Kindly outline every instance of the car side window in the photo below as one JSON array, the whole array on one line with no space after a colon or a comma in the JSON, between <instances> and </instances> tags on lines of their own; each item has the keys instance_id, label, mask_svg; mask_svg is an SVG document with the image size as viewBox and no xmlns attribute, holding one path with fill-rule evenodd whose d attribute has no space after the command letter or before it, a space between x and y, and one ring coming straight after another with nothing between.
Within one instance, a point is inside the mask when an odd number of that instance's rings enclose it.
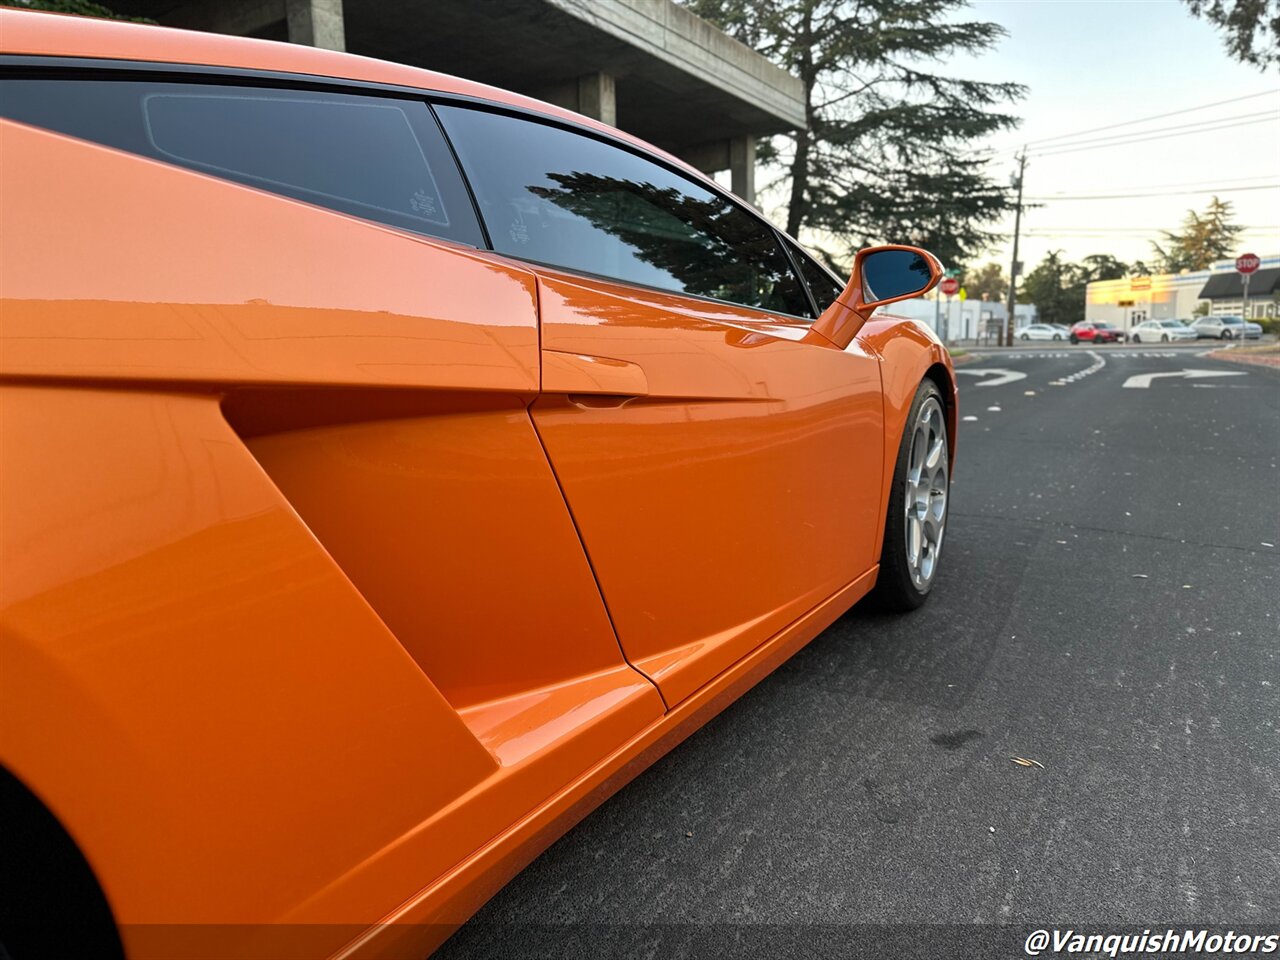
<instances>
[{"instance_id":1,"label":"car side window","mask_svg":"<svg viewBox=\"0 0 1280 960\"><path fill-rule=\"evenodd\" d=\"M783 314L812 317L808 299L772 227L730 199L627 149L543 122L471 108L437 104L436 109L474 191L495 250L524 259L647 286L721 300Z\"/></svg>"},{"instance_id":2,"label":"car side window","mask_svg":"<svg viewBox=\"0 0 1280 960\"><path fill-rule=\"evenodd\" d=\"M424 100L191 82L152 82L50 78L4 80L0 112L7 118L106 145L396 227L479 246L484 239L466 189L434 116Z\"/></svg>"},{"instance_id":3,"label":"car side window","mask_svg":"<svg viewBox=\"0 0 1280 960\"><path fill-rule=\"evenodd\" d=\"M788 241L788 246L808 287L819 313L829 307L843 291L844 287L828 270L796 244Z\"/></svg>"}]
</instances>

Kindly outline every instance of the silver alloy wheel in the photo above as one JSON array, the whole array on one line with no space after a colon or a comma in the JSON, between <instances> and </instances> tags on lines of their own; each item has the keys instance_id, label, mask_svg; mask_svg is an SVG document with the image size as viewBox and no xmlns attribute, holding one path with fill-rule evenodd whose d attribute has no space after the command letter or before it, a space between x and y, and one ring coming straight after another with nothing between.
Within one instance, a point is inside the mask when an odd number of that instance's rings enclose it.
<instances>
[{"instance_id":1,"label":"silver alloy wheel","mask_svg":"<svg viewBox=\"0 0 1280 960\"><path fill-rule=\"evenodd\" d=\"M945 527L948 499L948 452L946 426L942 406L937 398L930 396L921 406L914 424L905 483L905 532L907 564L915 587L923 592L927 589L935 573Z\"/></svg>"}]
</instances>

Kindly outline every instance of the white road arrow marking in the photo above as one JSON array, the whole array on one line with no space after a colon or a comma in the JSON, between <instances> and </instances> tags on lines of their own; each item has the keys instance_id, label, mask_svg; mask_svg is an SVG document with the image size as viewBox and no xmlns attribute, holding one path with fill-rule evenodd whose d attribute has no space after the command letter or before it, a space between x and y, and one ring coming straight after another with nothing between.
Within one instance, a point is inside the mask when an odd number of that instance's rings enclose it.
<instances>
[{"instance_id":1,"label":"white road arrow marking","mask_svg":"<svg viewBox=\"0 0 1280 960\"><path fill-rule=\"evenodd\" d=\"M993 386L1002 385L1026 378L1026 373L1004 369L989 368L985 369L977 369L963 368L955 371L960 374L967 374L982 377L986 377L995 375L995 379L983 379L977 386Z\"/></svg>"},{"instance_id":2,"label":"white road arrow marking","mask_svg":"<svg viewBox=\"0 0 1280 960\"><path fill-rule=\"evenodd\" d=\"M1230 371L1191 369L1186 369L1179 371L1136 375L1128 378L1123 385L1124 388L1146 389L1151 387L1153 380L1163 378L1194 379L1245 375L1244 371Z\"/></svg>"}]
</instances>

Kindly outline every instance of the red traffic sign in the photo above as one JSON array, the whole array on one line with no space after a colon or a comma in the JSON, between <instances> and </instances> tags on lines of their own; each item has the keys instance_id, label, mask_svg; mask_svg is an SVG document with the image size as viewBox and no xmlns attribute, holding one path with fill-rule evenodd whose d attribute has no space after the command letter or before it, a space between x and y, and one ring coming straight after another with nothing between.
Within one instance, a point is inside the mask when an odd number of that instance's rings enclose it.
<instances>
[{"instance_id":1,"label":"red traffic sign","mask_svg":"<svg viewBox=\"0 0 1280 960\"><path fill-rule=\"evenodd\" d=\"M941 291L944 295L951 296L955 295L960 290L960 281L955 278L949 277L942 280L939 286Z\"/></svg>"},{"instance_id":2,"label":"red traffic sign","mask_svg":"<svg viewBox=\"0 0 1280 960\"><path fill-rule=\"evenodd\" d=\"M1260 258L1255 254L1249 252L1238 257L1235 262L1236 271L1243 275L1248 275L1253 273L1259 269L1260 265Z\"/></svg>"}]
</instances>

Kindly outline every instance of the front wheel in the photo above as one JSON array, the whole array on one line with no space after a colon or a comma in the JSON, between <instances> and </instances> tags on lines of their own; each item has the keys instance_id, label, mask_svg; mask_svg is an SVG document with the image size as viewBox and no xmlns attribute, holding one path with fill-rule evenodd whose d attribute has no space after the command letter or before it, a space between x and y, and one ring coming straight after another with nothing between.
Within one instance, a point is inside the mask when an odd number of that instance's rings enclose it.
<instances>
[{"instance_id":1,"label":"front wheel","mask_svg":"<svg viewBox=\"0 0 1280 960\"><path fill-rule=\"evenodd\" d=\"M1168 343L1170 339L1168 335L1167 334L1163 335L1162 334L1161 342L1164 343Z\"/></svg>"},{"instance_id":2,"label":"front wheel","mask_svg":"<svg viewBox=\"0 0 1280 960\"><path fill-rule=\"evenodd\" d=\"M1221 339L1226 340L1232 339L1232 335L1231 331L1227 330L1223 330L1221 334Z\"/></svg>"},{"instance_id":3,"label":"front wheel","mask_svg":"<svg viewBox=\"0 0 1280 960\"><path fill-rule=\"evenodd\" d=\"M890 496L875 598L883 608L903 612L918 608L925 602L934 584L946 522L949 497L949 444L941 392L932 380L925 379L918 388L907 419L897 458Z\"/></svg>"},{"instance_id":4,"label":"front wheel","mask_svg":"<svg viewBox=\"0 0 1280 960\"><path fill-rule=\"evenodd\" d=\"M1078 336L1072 335L1069 337L1071 345L1077 345L1079 342Z\"/></svg>"},{"instance_id":5,"label":"front wheel","mask_svg":"<svg viewBox=\"0 0 1280 960\"><path fill-rule=\"evenodd\" d=\"M1052 338L1052 340L1057 341L1061 341L1061 338L1062 339L1060 334L1054 334Z\"/></svg>"}]
</instances>

